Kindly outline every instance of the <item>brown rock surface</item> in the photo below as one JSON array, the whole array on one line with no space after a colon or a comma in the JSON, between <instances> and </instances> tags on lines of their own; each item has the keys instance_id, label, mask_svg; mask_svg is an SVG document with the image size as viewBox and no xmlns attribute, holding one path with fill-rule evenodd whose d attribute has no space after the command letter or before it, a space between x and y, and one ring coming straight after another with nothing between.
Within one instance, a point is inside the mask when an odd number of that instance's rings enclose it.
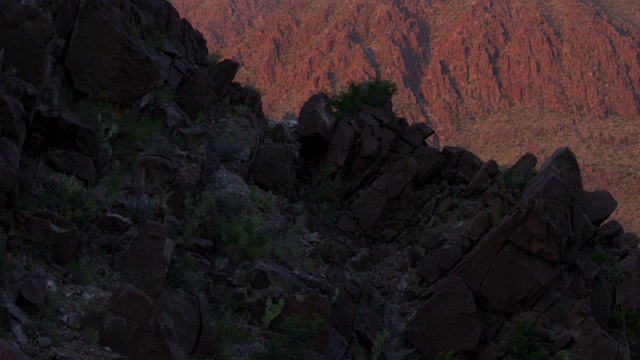
<instances>
[{"instance_id":1,"label":"brown rock surface","mask_svg":"<svg viewBox=\"0 0 640 360\"><path fill-rule=\"evenodd\" d=\"M0 357L4 360L30 360L30 357L27 356L21 351L10 343L3 339L0 339Z\"/></svg>"},{"instance_id":2,"label":"brown rock surface","mask_svg":"<svg viewBox=\"0 0 640 360\"><path fill-rule=\"evenodd\" d=\"M453 277L438 286L431 298L420 308L408 325L403 337L418 349L427 357L431 357L443 352L472 350L480 339L481 327L478 310L476 306L473 294L465 284L457 278Z\"/></svg>"},{"instance_id":3,"label":"brown rock surface","mask_svg":"<svg viewBox=\"0 0 640 360\"><path fill-rule=\"evenodd\" d=\"M147 222L129 248L127 256L122 265L121 274L123 280L134 285L156 300L161 292L170 265L173 248L173 244L171 240L167 238L167 232L166 228L163 224L152 222Z\"/></svg>"},{"instance_id":4,"label":"brown rock surface","mask_svg":"<svg viewBox=\"0 0 640 360\"><path fill-rule=\"evenodd\" d=\"M152 90L164 77L168 70L167 59L153 52L149 45L141 39L131 35L127 21L121 9L110 3L91 0L80 4L70 40L65 64L71 75L74 86L80 91L91 96L117 102L124 106L128 106Z\"/></svg>"},{"instance_id":5,"label":"brown rock surface","mask_svg":"<svg viewBox=\"0 0 640 360\"><path fill-rule=\"evenodd\" d=\"M173 321L170 316L165 313L145 294L130 284L124 284L116 288L108 306L109 312L106 316L100 331L100 342L132 358L165 360L177 360L186 359L184 351L180 346L180 339Z\"/></svg>"}]
</instances>

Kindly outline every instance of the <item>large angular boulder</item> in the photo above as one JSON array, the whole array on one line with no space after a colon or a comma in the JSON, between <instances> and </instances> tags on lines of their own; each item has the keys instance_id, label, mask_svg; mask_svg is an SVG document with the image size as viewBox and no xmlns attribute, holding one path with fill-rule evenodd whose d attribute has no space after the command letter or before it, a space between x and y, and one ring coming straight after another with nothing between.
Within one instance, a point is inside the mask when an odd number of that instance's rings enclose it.
<instances>
[{"instance_id":1,"label":"large angular boulder","mask_svg":"<svg viewBox=\"0 0 640 360\"><path fill-rule=\"evenodd\" d=\"M201 312L201 304L198 298L194 295L183 292L178 292L167 287L162 290L160 298L157 305L162 309L173 319L180 341L182 347L187 354L191 354L195 350L202 326L203 315ZM206 301L203 305L206 307Z\"/></svg>"},{"instance_id":2,"label":"large angular boulder","mask_svg":"<svg viewBox=\"0 0 640 360\"><path fill-rule=\"evenodd\" d=\"M421 352L427 358L432 358L439 353L466 351L474 349L479 341L482 330L480 320L480 316L471 290L459 278L452 277L438 284L432 295L418 311L407 325L404 338Z\"/></svg>"},{"instance_id":3,"label":"large angular boulder","mask_svg":"<svg viewBox=\"0 0 640 360\"><path fill-rule=\"evenodd\" d=\"M337 126L328 146L324 161L328 168L338 169L344 166L350 153L355 137L355 132L353 127L348 122L342 121L337 123Z\"/></svg>"},{"instance_id":4,"label":"large angular boulder","mask_svg":"<svg viewBox=\"0 0 640 360\"><path fill-rule=\"evenodd\" d=\"M60 150L49 153L48 157L49 163L56 171L74 175L86 183L93 185L96 181L96 168L92 159L89 157L73 150Z\"/></svg>"},{"instance_id":5,"label":"large angular boulder","mask_svg":"<svg viewBox=\"0 0 640 360\"><path fill-rule=\"evenodd\" d=\"M200 69L195 70L184 78L178 89L178 97L177 102L180 106L182 110L194 119L196 118L198 112L210 108L215 101L220 100L232 83L239 68L239 63L235 61L226 59L215 65L208 68Z\"/></svg>"},{"instance_id":6,"label":"large angular boulder","mask_svg":"<svg viewBox=\"0 0 640 360\"><path fill-rule=\"evenodd\" d=\"M154 299L158 298L162 290L171 260L174 244L171 240L167 238L167 232L166 228L163 224L152 222L147 222L129 248L128 252L121 268L122 280L134 285Z\"/></svg>"},{"instance_id":7,"label":"large angular boulder","mask_svg":"<svg viewBox=\"0 0 640 360\"><path fill-rule=\"evenodd\" d=\"M551 161L546 162L524 190L522 197L511 211L494 229L484 236L462 264L453 273L461 278L474 293L483 309L492 312L512 312L534 300L564 269L576 259L578 251L584 240L594 235L593 225L588 222L588 218L578 205L574 195L576 191L581 191L580 171L574 157L567 147L558 151Z\"/></svg>"},{"instance_id":8,"label":"large angular boulder","mask_svg":"<svg viewBox=\"0 0 640 360\"><path fill-rule=\"evenodd\" d=\"M11 193L14 188L14 182L20 162L20 151L17 146L6 138L0 138L0 208L4 207L5 205L11 197Z\"/></svg>"},{"instance_id":9,"label":"large angular boulder","mask_svg":"<svg viewBox=\"0 0 640 360\"><path fill-rule=\"evenodd\" d=\"M293 150L287 143L278 143L274 144L268 144L260 146L257 152L253 166L253 177L256 183L267 190L282 194L288 195L293 189L295 185L295 165L293 159Z\"/></svg>"},{"instance_id":10,"label":"large angular boulder","mask_svg":"<svg viewBox=\"0 0 640 360\"><path fill-rule=\"evenodd\" d=\"M142 39L132 34L131 26L122 11L111 2L95 0L87 0L80 3L64 63L70 74L72 83L77 90L93 97L113 101L125 107L129 106L146 94L152 91L168 74L169 59L158 54Z\"/></svg>"},{"instance_id":11,"label":"large angular boulder","mask_svg":"<svg viewBox=\"0 0 640 360\"><path fill-rule=\"evenodd\" d=\"M161 136L157 136L152 138L145 144L144 149L137 159L132 172L132 182L140 186L141 188L150 193L154 192L156 188L165 189L166 186L173 183L180 170L180 163L177 151L173 145L165 138Z\"/></svg>"},{"instance_id":12,"label":"large angular boulder","mask_svg":"<svg viewBox=\"0 0 640 360\"><path fill-rule=\"evenodd\" d=\"M55 29L53 21L50 15L35 8L24 5L19 1L5 1L0 2L1 9L0 14L0 49L4 49L3 60L4 64L3 69L7 69L9 65L15 67L17 71L16 76L38 87L42 85L47 67L47 59L46 48L53 37Z\"/></svg>"},{"instance_id":13,"label":"large angular boulder","mask_svg":"<svg viewBox=\"0 0 640 360\"><path fill-rule=\"evenodd\" d=\"M102 168L107 165L111 155L111 149L99 141L103 134L98 134L96 129L87 124L80 118L74 114L64 113L45 114L37 111L33 120L30 146L32 151L38 152L53 148L61 150L73 150L90 157L98 168Z\"/></svg>"},{"instance_id":14,"label":"large angular boulder","mask_svg":"<svg viewBox=\"0 0 640 360\"><path fill-rule=\"evenodd\" d=\"M116 351L126 355L131 359L176 360L183 360L187 357L180 345L180 338L176 330L176 326L171 317L161 310L152 299L132 285L124 284L116 288L110 301L100 332L100 342Z\"/></svg>"},{"instance_id":15,"label":"large angular boulder","mask_svg":"<svg viewBox=\"0 0 640 360\"><path fill-rule=\"evenodd\" d=\"M25 115L25 111L21 103L13 97L8 95L2 90L0 90L0 136L5 137L12 141L17 147L21 148L24 143L26 135L26 126L23 117Z\"/></svg>"},{"instance_id":16,"label":"large angular boulder","mask_svg":"<svg viewBox=\"0 0 640 360\"><path fill-rule=\"evenodd\" d=\"M27 356L19 349L4 339L0 339L0 359L7 360L29 360L31 359Z\"/></svg>"},{"instance_id":17,"label":"large angular boulder","mask_svg":"<svg viewBox=\"0 0 640 360\"><path fill-rule=\"evenodd\" d=\"M315 94L304 103L300 111L296 131L300 137L303 145L307 142L317 142L328 143L331 139L337 120L334 115L331 106L330 98L325 94Z\"/></svg>"}]
</instances>

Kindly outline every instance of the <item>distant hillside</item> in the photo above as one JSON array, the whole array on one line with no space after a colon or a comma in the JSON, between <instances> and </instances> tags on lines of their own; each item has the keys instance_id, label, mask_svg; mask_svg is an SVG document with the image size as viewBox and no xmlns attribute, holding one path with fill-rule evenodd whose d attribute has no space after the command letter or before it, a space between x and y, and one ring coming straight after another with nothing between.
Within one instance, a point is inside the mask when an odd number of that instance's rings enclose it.
<instances>
[{"instance_id":1,"label":"distant hillside","mask_svg":"<svg viewBox=\"0 0 640 360\"><path fill-rule=\"evenodd\" d=\"M391 79L401 86L395 101L396 111L414 121L426 121L436 129L441 144L468 144L475 151L508 163L525 149L545 158L537 149L551 147L545 134L527 132L529 122L540 123L539 117L513 116L510 121L524 122L514 127L525 133L504 133L497 139L491 131L473 132L474 128L514 113L511 109L527 108L553 114L567 129L561 141L576 148L586 147L584 136L573 136L583 128L593 129L586 137L590 150L577 150L579 156L600 163L598 154L612 150L638 154L640 147L632 140L623 144L605 139L619 136L611 132L611 122L624 123L624 129L636 129L640 116L640 3L633 1L539 1L435 1L429 2L348 0L339 2L325 1L213 1L173 0L174 5L206 36L209 48L241 63L239 78L261 90L266 114L273 118L282 118L288 111L294 114L307 97L321 89L332 90L343 88L348 81L379 77ZM586 185L591 188L608 187L618 196L630 196L629 206L623 205L618 215L626 224L635 223L634 204L640 204L640 195L625 184L637 182L639 167L614 157L592 169L597 175ZM516 147L506 145L501 153L491 154L475 144L489 143L524 144ZM546 128L554 125L540 124Z\"/></svg>"}]
</instances>

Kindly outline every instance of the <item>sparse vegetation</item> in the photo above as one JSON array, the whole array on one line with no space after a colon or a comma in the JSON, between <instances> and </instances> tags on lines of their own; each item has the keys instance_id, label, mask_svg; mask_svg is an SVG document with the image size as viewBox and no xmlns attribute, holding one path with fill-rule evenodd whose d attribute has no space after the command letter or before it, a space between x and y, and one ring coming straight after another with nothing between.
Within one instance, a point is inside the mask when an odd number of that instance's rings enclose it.
<instances>
[{"instance_id":1,"label":"sparse vegetation","mask_svg":"<svg viewBox=\"0 0 640 360\"><path fill-rule=\"evenodd\" d=\"M434 360L458 360L458 358L453 351L449 352L443 353L438 353L435 358Z\"/></svg>"},{"instance_id":2,"label":"sparse vegetation","mask_svg":"<svg viewBox=\"0 0 640 360\"><path fill-rule=\"evenodd\" d=\"M61 174L59 180L60 178L61 210L62 215L81 226L83 225L94 215L97 208L97 198L88 191L79 183L75 177L71 175Z\"/></svg>"},{"instance_id":3,"label":"sparse vegetation","mask_svg":"<svg viewBox=\"0 0 640 360\"><path fill-rule=\"evenodd\" d=\"M336 110L336 116L341 119L348 115L355 118L363 105L381 106L390 98L397 93L398 89L396 84L387 80L376 79L370 82L366 82L359 84L354 82L350 82L347 89L339 92L340 93L332 98L332 105Z\"/></svg>"},{"instance_id":4,"label":"sparse vegetation","mask_svg":"<svg viewBox=\"0 0 640 360\"><path fill-rule=\"evenodd\" d=\"M216 352L212 359L231 359L234 345L246 340L251 336L247 329L239 325L233 315L233 307L236 302L233 296L230 292L228 288L223 285L218 285L215 291L218 307L214 309L210 312L218 315L212 320L217 326L218 332Z\"/></svg>"},{"instance_id":5,"label":"sparse vegetation","mask_svg":"<svg viewBox=\"0 0 640 360\"><path fill-rule=\"evenodd\" d=\"M520 189L525 185L534 177L537 172L535 168L531 168L524 172L517 170L512 170L508 169L502 172L502 182L506 188L513 189Z\"/></svg>"},{"instance_id":6,"label":"sparse vegetation","mask_svg":"<svg viewBox=\"0 0 640 360\"><path fill-rule=\"evenodd\" d=\"M343 187L343 183L340 177L333 169L326 167L321 167L317 173L313 174L310 180L309 199L315 204L319 206L322 211L327 212L331 212L337 210L341 204L341 194Z\"/></svg>"},{"instance_id":7,"label":"sparse vegetation","mask_svg":"<svg viewBox=\"0 0 640 360\"><path fill-rule=\"evenodd\" d=\"M529 360L542 360L548 358L541 343L537 340L539 328L537 322L522 318L516 321L516 325L515 332L507 343L509 353L514 359Z\"/></svg>"},{"instance_id":8,"label":"sparse vegetation","mask_svg":"<svg viewBox=\"0 0 640 360\"><path fill-rule=\"evenodd\" d=\"M154 92L154 100L160 104L164 104L175 101L176 97L176 93L168 87L164 86L165 87L161 87Z\"/></svg>"},{"instance_id":9,"label":"sparse vegetation","mask_svg":"<svg viewBox=\"0 0 640 360\"><path fill-rule=\"evenodd\" d=\"M223 221L218 224L218 228L219 238L228 256L234 260L247 260L252 261L264 256L269 252L270 240L261 229L264 223L264 219L260 216L251 216L244 214L228 221Z\"/></svg>"},{"instance_id":10,"label":"sparse vegetation","mask_svg":"<svg viewBox=\"0 0 640 360\"><path fill-rule=\"evenodd\" d=\"M30 325L44 332L44 335L52 339L55 345L59 340L59 334L57 330L58 325L60 322L60 317L59 313L63 298L62 294L58 290L48 289L45 298L44 304L39 308L37 310L36 314L30 320Z\"/></svg>"},{"instance_id":11,"label":"sparse vegetation","mask_svg":"<svg viewBox=\"0 0 640 360\"><path fill-rule=\"evenodd\" d=\"M158 203L157 204L157 199L151 197L145 193L139 193L126 198L127 207L129 211L131 220L137 225L141 225L145 223L153 215Z\"/></svg>"},{"instance_id":12,"label":"sparse vegetation","mask_svg":"<svg viewBox=\"0 0 640 360\"><path fill-rule=\"evenodd\" d=\"M262 211L267 210L274 204L274 196L270 193L264 192L254 185L251 189L250 195L252 202L257 209Z\"/></svg>"},{"instance_id":13,"label":"sparse vegetation","mask_svg":"<svg viewBox=\"0 0 640 360\"><path fill-rule=\"evenodd\" d=\"M99 184L105 187L107 196L110 199L114 199L118 198L122 196L122 191L126 183L127 174L124 170L118 169L112 169L103 173L99 183Z\"/></svg>"},{"instance_id":14,"label":"sparse vegetation","mask_svg":"<svg viewBox=\"0 0 640 360\"><path fill-rule=\"evenodd\" d=\"M306 319L299 316L294 316L284 317L278 325L277 330L283 335L271 339L267 344L267 348L268 352L255 354L253 360L297 360L302 358L302 352L306 349L310 348L315 338L325 326L325 320L318 314L314 314L311 319Z\"/></svg>"},{"instance_id":15,"label":"sparse vegetation","mask_svg":"<svg viewBox=\"0 0 640 360\"><path fill-rule=\"evenodd\" d=\"M162 46L168 42L169 40L168 36L164 33L156 29L147 36L145 40L146 40L147 44L155 50L159 50Z\"/></svg>"},{"instance_id":16,"label":"sparse vegetation","mask_svg":"<svg viewBox=\"0 0 640 360\"><path fill-rule=\"evenodd\" d=\"M210 65L214 65L218 63L222 58L222 54L220 52L216 51L210 51L207 56L206 61L205 59L205 64Z\"/></svg>"},{"instance_id":17,"label":"sparse vegetation","mask_svg":"<svg viewBox=\"0 0 640 360\"><path fill-rule=\"evenodd\" d=\"M3 72L2 72L0 68L0 85L2 85L8 82L17 72L16 68L12 66L10 66L8 70ZM2 65L4 53L4 48L0 50L0 66Z\"/></svg>"},{"instance_id":18,"label":"sparse vegetation","mask_svg":"<svg viewBox=\"0 0 640 360\"><path fill-rule=\"evenodd\" d=\"M196 293L204 291L206 283L205 275L201 271L200 266L197 259L189 254L180 257L178 261L173 262L167 276L167 280L172 287L176 289L184 289Z\"/></svg>"},{"instance_id":19,"label":"sparse vegetation","mask_svg":"<svg viewBox=\"0 0 640 360\"><path fill-rule=\"evenodd\" d=\"M236 135L230 132L223 132L221 133L213 134L210 136L212 145L215 150L216 154L221 162L229 162L235 160L240 153L243 147L243 143L239 141Z\"/></svg>"},{"instance_id":20,"label":"sparse vegetation","mask_svg":"<svg viewBox=\"0 0 640 360\"><path fill-rule=\"evenodd\" d=\"M120 121L120 127L122 131L122 138L126 144L140 144L145 142L152 136L156 134L162 135L166 137L168 134L168 129L161 120L148 114L137 114L132 112L126 114L126 120Z\"/></svg>"},{"instance_id":21,"label":"sparse vegetation","mask_svg":"<svg viewBox=\"0 0 640 360\"><path fill-rule=\"evenodd\" d=\"M392 334L386 329L382 331L377 333L376 334L371 351L371 360L378 360L385 346L391 335Z\"/></svg>"},{"instance_id":22,"label":"sparse vegetation","mask_svg":"<svg viewBox=\"0 0 640 360\"><path fill-rule=\"evenodd\" d=\"M278 302L274 303L271 298L268 298L266 302L265 312L262 318L262 329L268 329L272 321L281 313L282 309L285 305L284 299L280 298Z\"/></svg>"},{"instance_id":23,"label":"sparse vegetation","mask_svg":"<svg viewBox=\"0 0 640 360\"><path fill-rule=\"evenodd\" d=\"M92 285L97 281L98 277L94 267L83 259L79 257L75 257L68 265L72 278L73 282L82 285Z\"/></svg>"},{"instance_id":24,"label":"sparse vegetation","mask_svg":"<svg viewBox=\"0 0 640 360\"><path fill-rule=\"evenodd\" d=\"M204 191L197 195L187 194L184 201L185 209L185 215L186 223L183 227L182 232L182 239L188 241L193 237L198 235L200 228L206 221L210 220L210 209L216 204L212 193L208 191Z\"/></svg>"}]
</instances>

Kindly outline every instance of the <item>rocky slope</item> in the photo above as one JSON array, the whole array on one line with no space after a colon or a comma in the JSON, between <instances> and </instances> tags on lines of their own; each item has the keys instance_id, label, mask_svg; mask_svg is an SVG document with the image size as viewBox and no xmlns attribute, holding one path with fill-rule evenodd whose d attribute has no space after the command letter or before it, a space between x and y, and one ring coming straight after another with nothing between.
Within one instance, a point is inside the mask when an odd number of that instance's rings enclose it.
<instances>
[{"instance_id":1,"label":"rocky slope","mask_svg":"<svg viewBox=\"0 0 640 360\"><path fill-rule=\"evenodd\" d=\"M502 164L509 163L522 152L524 142L531 144L527 150L544 159L549 155L536 150L554 139L536 132L511 132L497 139L492 136L479 137L469 125L470 120L491 123L513 109L523 109L522 113L552 112L563 118L569 130L564 133L564 143L573 146L581 158L603 163L597 155L613 146L603 140L577 136L575 127L588 123L606 136L615 136L605 125L613 118L623 118L626 127L637 127L640 114L640 5L633 1L567 1L467 0L420 2L410 1L259 1L209 1L173 0L176 7L205 34L210 48L242 63L238 78L262 90L266 113L273 118L291 117L310 95L322 89L332 92L344 87L349 80L360 81L377 77L391 79L400 85L400 92L394 101L399 114L413 121L425 121L436 130L441 144L466 145L476 152L487 154L479 143L496 142L506 145L507 152L489 154ZM595 181L586 183L589 188L608 188L617 196L632 196L634 205L640 203L640 193L628 191L640 172L636 165L613 158L611 166L602 165L595 170ZM635 230L639 230L637 207L625 206L616 214ZM527 130L527 123L541 123L538 114L527 117L514 115L510 120L519 124L519 130ZM619 177L630 165L634 179L607 184L607 179ZM613 145L616 151L638 153L640 149L635 143L629 148ZM587 141L592 149L583 151L580 144Z\"/></svg>"},{"instance_id":2,"label":"rocky slope","mask_svg":"<svg viewBox=\"0 0 640 360\"><path fill-rule=\"evenodd\" d=\"M501 169L494 160L484 161L466 148L447 146L441 150L428 144L435 131L424 123L411 124L394 113L391 102L365 107L338 121L326 95L312 95L302 105L297 122L279 123L265 119L259 94L235 82L238 62L208 60L203 37L164 0L103 1L75 0L60 2L4 2L0 19L0 49L4 49L0 80L0 180L0 356L4 359L361 359L474 358L493 359L574 358L632 359L639 353L640 239L610 217L618 202L606 191L586 192L576 157L568 147L559 148L538 168L536 156L524 154L509 169Z\"/></svg>"}]
</instances>

